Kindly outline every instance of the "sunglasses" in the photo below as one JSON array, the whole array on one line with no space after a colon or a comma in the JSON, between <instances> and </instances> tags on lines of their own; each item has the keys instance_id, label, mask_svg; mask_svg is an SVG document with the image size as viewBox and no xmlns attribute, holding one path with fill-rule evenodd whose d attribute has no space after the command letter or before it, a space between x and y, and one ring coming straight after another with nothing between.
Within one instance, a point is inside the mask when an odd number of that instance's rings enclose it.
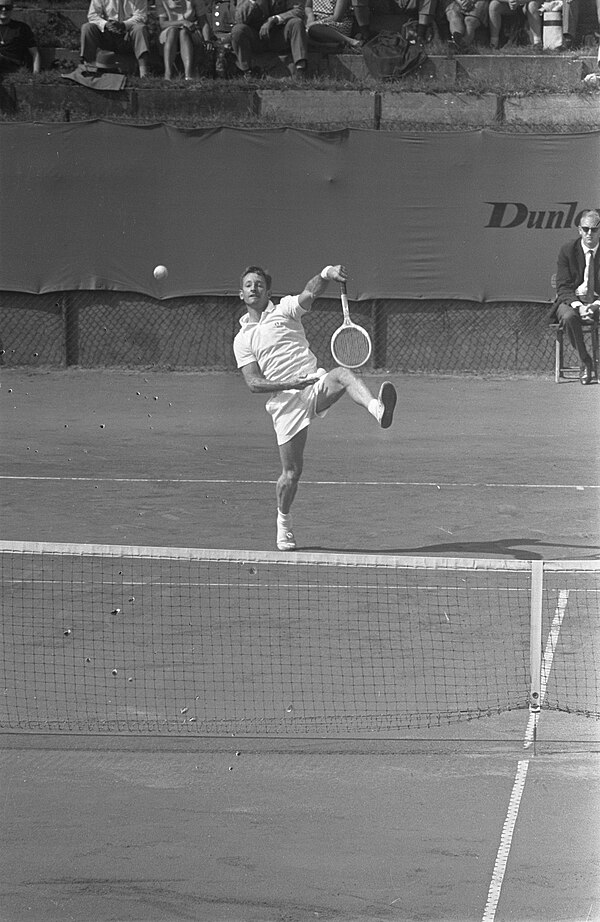
<instances>
[{"instance_id":1,"label":"sunglasses","mask_svg":"<svg viewBox=\"0 0 600 922\"><path fill-rule=\"evenodd\" d=\"M592 227L588 226L580 226L581 231L585 234L592 234L600 230L600 224L599 224Z\"/></svg>"}]
</instances>

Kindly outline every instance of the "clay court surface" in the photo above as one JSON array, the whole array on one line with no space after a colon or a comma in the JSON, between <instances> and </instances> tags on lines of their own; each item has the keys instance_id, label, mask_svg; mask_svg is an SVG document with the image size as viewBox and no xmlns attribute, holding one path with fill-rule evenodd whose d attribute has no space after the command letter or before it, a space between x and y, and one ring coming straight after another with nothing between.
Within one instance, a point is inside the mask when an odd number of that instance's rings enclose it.
<instances>
[{"instance_id":1,"label":"clay court surface","mask_svg":"<svg viewBox=\"0 0 600 922\"><path fill-rule=\"evenodd\" d=\"M595 559L600 555L599 386L582 387L577 381L554 385L549 378L511 379L393 377L400 396L393 429L382 432L368 415L345 399L311 427L302 484L293 511L300 550L470 557ZM4 371L1 391L2 417L3 533L16 540L274 550L275 514L274 483L279 473L279 459L263 398L249 392L239 375L103 371L36 372ZM374 389L383 379L371 378Z\"/></svg>"},{"instance_id":2,"label":"clay court surface","mask_svg":"<svg viewBox=\"0 0 600 922\"><path fill-rule=\"evenodd\" d=\"M598 922L600 918L600 732L596 719L543 712L535 755L527 734L528 712L524 710L377 739L142 738L13 733L0 736L2 776L0 919L4 922L181 922L309 922L374 922L378 920L482 922ZM599 388L542 379L391 376L400 394L394 427L385 433L347 400L311 426L303 480L293 511L300 551L470 558L599 560ZM6 540L273 551L278 456L263 399L250 394L238 375L129 371L4 371L1 376L2 539Z\"/></svg>"}]
</instances>

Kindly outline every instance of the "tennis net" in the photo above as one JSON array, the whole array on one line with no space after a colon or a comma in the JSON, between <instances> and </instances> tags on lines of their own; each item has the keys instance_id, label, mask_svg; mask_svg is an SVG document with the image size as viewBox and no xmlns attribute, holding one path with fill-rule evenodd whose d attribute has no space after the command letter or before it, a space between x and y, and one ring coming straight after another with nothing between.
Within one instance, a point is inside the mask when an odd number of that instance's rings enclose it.
<instances>
[{"instance_id":1,"label":"tennis net","mask_svg":"<svg viewBox=\"0 0 600 922\"><path fill-rule=\"evenodd\" d=\"M2 729L53 732L282 736L391 735L406 728L435 726L524 708L551 708L599 718L600 626L599 610L600 570L598 562L583 563L311 554L0 542L2 618Z\"/></svg>"}]
</instances>

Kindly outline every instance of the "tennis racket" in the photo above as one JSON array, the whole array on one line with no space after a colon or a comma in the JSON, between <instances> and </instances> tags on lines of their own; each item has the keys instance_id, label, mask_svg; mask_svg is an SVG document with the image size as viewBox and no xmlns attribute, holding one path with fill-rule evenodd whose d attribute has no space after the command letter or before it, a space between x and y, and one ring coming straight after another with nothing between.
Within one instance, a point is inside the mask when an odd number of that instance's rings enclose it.
<instances>
[{"instance_id":1,"label":"tennis racket","mask_svg":"<svg viewBox=\"0 0 600 922\"><path fill-rule=\"evenodd\" d=\"M371 355L372 345L368 332L362 327L352 322L350 318L348 301L345 283L341 283L341 303L344 317L342 325L333 333L330 346L332 355L337 364L349 368L356 368L365 364Z\"/></svg>"}]
</instances>

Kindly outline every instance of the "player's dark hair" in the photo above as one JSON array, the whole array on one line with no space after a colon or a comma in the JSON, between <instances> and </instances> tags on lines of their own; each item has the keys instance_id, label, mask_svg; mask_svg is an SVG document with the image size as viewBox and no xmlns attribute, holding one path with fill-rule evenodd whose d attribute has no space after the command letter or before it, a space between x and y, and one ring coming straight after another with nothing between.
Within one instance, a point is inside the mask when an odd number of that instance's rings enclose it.
<instances>
[{"instance_id":1,"label":"player's dark hair","mask_svg":"<svg viewBox=\"0 0 600 922\"><path fill-rule=\"evenodd\" d=\"M268 291L270 291L272 286L272 280L271 275L266 272L262 267L256 266L248 266L242 273L240 277L240 288L243 288L243 280L247 275L252 273L261 275L265 282Z\"/></svg>"}]
</instances>

